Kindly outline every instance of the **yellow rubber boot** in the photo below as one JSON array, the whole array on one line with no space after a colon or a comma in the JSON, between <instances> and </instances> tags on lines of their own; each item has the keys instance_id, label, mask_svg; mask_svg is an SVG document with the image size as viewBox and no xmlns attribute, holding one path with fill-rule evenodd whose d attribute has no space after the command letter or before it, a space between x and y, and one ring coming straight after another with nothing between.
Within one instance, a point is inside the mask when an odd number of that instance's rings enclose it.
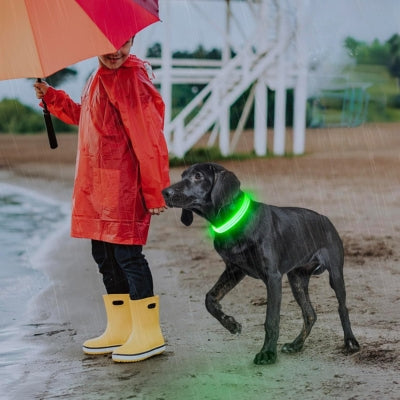
<instances>
[{"instance_id":1,"label":"yellow rubber boot","mask_svg":"<svg viewBox=\"0 0 400 400\"><path fill-rule=\"evenodd\" d=\"M135 362L140 361L161 353L165 350L165 343L159 323L159 296L155 296L137 300L130 300L130 304L132 323L132 329L130 337L125 344L115 350L112 355L112 359L117 362Z\"/></svg>"},{"instance_id":2,"label":"yellow rubber boot","mask_svg":"<svg viewBox=\"0 0 400 400\"><path fill-rule=\"evenodd\" d=\"M129 305L130 299L129 294L109 294L103 296L104 303L107 317L107 325L105 331L101 336L85 341L82 348L85 354L104 354L111 353L120 346L126 342L130 335L132 327L131 314Z\"/></svg>"}]
</instances>

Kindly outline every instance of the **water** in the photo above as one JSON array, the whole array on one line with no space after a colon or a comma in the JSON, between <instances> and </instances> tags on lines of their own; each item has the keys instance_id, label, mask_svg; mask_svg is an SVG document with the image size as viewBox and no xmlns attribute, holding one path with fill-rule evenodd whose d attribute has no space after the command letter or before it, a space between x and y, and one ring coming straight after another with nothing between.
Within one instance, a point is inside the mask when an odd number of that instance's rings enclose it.
<instances>
[{"instance_id":1,"label":"water","mask_svg":"<svg viewBox=\"0 0 400 400\"><path fill-rule=\"evenodd\" d=\"M49 198L39 195L34 192L0 182L0 379L4 384L12 378L7 376L10 366L18 363L26 353L26 349L21 347L22 341L15 340L21 335L22 328L27 321L26 313L30 302L39 292L47 287L49 283L47 278L40 270L38 254L45 248L51 235L66 225L68 219L68 205L53 201Z\"/></svg>"}]
</instances>

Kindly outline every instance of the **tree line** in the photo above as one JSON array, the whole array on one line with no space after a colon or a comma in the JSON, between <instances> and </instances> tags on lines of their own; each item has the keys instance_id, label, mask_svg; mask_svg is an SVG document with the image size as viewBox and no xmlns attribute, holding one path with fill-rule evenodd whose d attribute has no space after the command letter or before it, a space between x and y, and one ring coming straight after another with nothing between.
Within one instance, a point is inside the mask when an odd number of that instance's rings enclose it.
<instances>
[{"instance_id":1,"label":"tree line","mask_svg":"<svg viewBox=\"0 0 400 400\"><path fill-rule=\"evenodd\" d=\"M344 42L344 45L348 52L348 55L355 60L357 64L372 65L381 65L385 66L393 77L400 79L400 35L396 33L386 41L382 43L377 39L373 40L371 44L363 41L360 41L352 37L347 37Z\"/></svg>"},{"instance_id":2,"label":"tree line","mask_svg":"<svg viewBox=\"0 0 400 400\"><path fill-rule=\"evenodd\" d=\"M400 83L400 34L395 34L383 43L376 39L370 43L358 40L352 37L347 37L344 42L344 46L349 56L354 60L357 65L377 65L385 67L394 78ZM44 130L43 119L41 113L21 103L16 99L3 99L0 103L0 133L13 133L40 132ZM198 92L204 88L205 84L180 84L173 86L172 98L173 116L186 106ZM215 48L208 50L200 45L193 51L177 51L172 54L173 58L222 60L222 50ZM78 73L72 68L66 68L45 79L50 85L57 87ZM240 117L250 89L235 102L231 109L231 126L236 126ZM287 90L287 126L292 125L293 115L293 90ZM274 117L274 91L268 89L268 126L272 126ZM154 43L147 51L146 57L161 57L162 48L160 43ZM76 131L76 129L54 118L55 129L60 132ZM253 113L251 112L246 125L247 129L253 127Z\"/></svg>"}]
</instances>

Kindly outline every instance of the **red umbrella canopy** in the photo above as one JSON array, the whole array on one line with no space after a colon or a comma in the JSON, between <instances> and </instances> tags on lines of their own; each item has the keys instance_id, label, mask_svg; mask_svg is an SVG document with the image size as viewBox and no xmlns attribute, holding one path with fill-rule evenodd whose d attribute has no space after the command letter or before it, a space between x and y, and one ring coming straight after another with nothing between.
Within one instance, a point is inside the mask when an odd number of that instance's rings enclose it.
<instances>
[{"instance_id":1,"label":"red umbrella canopy","mask_svg":"<svg viewBox=\"0 0 400 400\"><path fill-rule=\"evenodd\" d=\"M1 9L0 18L0 79L6 79L36 77L46 77L67 66L91 57L113 52L120 48L128 39L147 26L159 20L158 13L158 0L0 0Z\"/></svg>"},{"instance_id":2,"label":"red umbrella canopy","mask_svg":"<svg viewBox=\"0 0 400 400\"><path fill-rule=\"evenodd\" d=\"M138 32L149 25L159 20L158 16L159 12L158 4L158 0L110 0L106 1L90 0L76 0L76 1L110 41L117 50L125 43L127 39L133 36ZM102 7L99 7L99 3L104 3Z\"/></svg>"}]
</instances>

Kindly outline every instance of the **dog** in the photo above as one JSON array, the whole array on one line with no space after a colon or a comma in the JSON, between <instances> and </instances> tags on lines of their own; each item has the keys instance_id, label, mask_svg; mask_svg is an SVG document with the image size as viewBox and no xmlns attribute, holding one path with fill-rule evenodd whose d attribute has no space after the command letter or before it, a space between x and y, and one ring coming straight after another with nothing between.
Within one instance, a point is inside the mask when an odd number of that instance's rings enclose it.
<instances>
[{"instance_id":1,"label":"dog","mask_svg":"<svg viewBox=\"0 0 400 400\"><path fill-rule=\"evenodd\" d=\"M240 189L240 182L234 173L215 163L199 163L191 166L182 173L182 180L164 189L162 193L168 207L182 208L181 222L188 226L193 222L193 212L210 222L214 237L214 247L225 263L225 270L211 290L207 293L205 302L207 310L232 334L241 333L241 325L232 317L223 312L220 303L221 299L247 275L262 280L267 287L267 311L265 325L265 340L261 350L255 357L254 363L258 365L275 363L277 358L277 344L279 333L280 310L282 293L282 277L286 273L294 297L302 311L304 324L299 335L290 343L284 344L281 350L286 353L295 353L301 350L316 320L316 314L310 301L308 290L310 277L328 271L330 284L336 295L339 305L338 310L344 333L344 345L348 353L355 353L360 347L352 331L346 304L346 295L343 274L344 252L342 241L335 227L327 217L308 209L295 207L279 207L254 201L251 197Z\"/></svg>"}]
</instances>

